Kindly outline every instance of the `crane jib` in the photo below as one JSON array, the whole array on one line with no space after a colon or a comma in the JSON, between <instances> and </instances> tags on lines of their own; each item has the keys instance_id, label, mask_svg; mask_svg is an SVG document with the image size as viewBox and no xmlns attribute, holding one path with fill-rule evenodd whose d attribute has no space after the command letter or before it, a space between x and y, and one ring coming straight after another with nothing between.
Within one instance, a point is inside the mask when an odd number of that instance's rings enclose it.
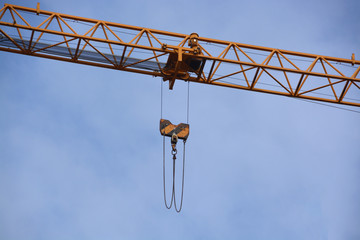
<instances>
[{"instance_id":1,"label":"crane jib","mask_svg":"<svg viewBox=\"0 0 360 240\"><path fill-rule=\"evenodd\" d=\"M173 89L176 80L181 80L258 92L267 93L291 97L360 107L360 62L353 53L348 59L258 46L202 37L195 33L188 34L182 34L69 15L42 10L39 5L34 8L6 4L0 11L0 50L15 53L58 60L160 77L169 82L169 88Z\"/></svg>"}]
</instances>

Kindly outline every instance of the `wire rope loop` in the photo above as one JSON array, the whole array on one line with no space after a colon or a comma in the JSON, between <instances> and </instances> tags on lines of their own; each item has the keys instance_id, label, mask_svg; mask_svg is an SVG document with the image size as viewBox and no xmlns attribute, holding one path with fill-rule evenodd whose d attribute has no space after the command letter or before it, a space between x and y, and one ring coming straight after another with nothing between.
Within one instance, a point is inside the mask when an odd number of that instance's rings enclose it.
<instances>
[{"instance_id":1,"label":"wire rope loop","mask_svg":"<svg viewBox=\"0 0 360 240\"><path fill-rule=\"evenodd\" d=\"M175 160L176 158L174 154L173 162L172 171L173 169L172 180L172 191L171 195L170 204L168 204L166 195L166 191L165 162L165 135L163 135L163 178L164 198L164 202L167 209L171 209L172 205L174 205L175 211L178 213L180 213L182 209L183 204L184 186L185 166L185 152L186 141L183 141L183 160L182 179L180 200L180 204L178 207L176 200L175 185L176 185L175 181L176 177L176 164Z\"/></svg>"},{"instance_id":2,"label":"wire rope loop","mask_svg":"<svg viewBox=\"0 0 360 240\"><path fill-rule=\"evenodd\" d=\"M172 192L170 201L170 205L167 203L166 190L165 167L165 135L163 135L163 191L164 199L164 203L167 209L171 209L173 202L174 196L174 192L172 187Z\"/></svg>"},{"instance_id":3,"label":"wire rope loop","mask_svg":"<svg viewBox=\"0 0 360 240\"><path fill-rule=\"evenodd\" d=\"M180 205L178 209L176 202L176 198L175 189L174 192L174 206L177 213L180 213L182 209L183 203L184 187L184 183L185 167L185 142L184 140L183 155L183 164L182 179L181 196ZM173 183L174 189L175 187L175 173L174 175ZM174 168L175 166L175 160L174 162Z\"/></svg>"}]
</instances>

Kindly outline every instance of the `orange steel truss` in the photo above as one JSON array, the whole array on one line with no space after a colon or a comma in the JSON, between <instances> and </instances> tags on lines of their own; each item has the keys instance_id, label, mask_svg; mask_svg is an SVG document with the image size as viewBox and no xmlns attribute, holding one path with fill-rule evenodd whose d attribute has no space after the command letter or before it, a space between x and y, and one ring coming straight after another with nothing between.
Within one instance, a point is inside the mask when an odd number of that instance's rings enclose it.
<instances>
[{"instance_id":1,"label":"orange steel truss","mask_svg":"<svg viewBox=\"0 0 360 240\"><path fill-rule=\"evenodd\" d=\"M106 68L150 75L162 78L169 81L171 89L174 84L175 79L280 95L291 97L335 103L360 107L360 61L355 60L354 53L350 59L339 58L243 44L234 42L198 37L196 47L190 44L191 36L197 36L169 32L74 16L41 10L38 5L36 9L6 4L0 11L0 50L10 52ZM196 71L190 71L182 69L179 64L187 59L201 62L200 68ZM177 66L167 70L170 59Z\"/></svg>"}]
</instances>

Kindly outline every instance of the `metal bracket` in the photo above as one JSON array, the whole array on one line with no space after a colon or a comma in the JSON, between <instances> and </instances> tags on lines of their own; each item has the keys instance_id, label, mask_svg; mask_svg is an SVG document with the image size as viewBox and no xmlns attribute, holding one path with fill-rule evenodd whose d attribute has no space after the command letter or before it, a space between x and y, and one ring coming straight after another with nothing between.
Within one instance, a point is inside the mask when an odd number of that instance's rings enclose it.
<instances>
[{"instance_id":1,"label":"metal bracket","mask_svg":"<svg viewBox=\"0 0 360 240\"><path fill-rule=\"evenodd\" d=\"M40 4L38 1L36 9L36 14L39 15L40 13Z\"/></svg>"},{"instance_id":2,"label":"metal bracket","mask_svg":"<svg viewBox=\"0 0 360 240\"><path fill-rule=\"evenodd\" d=\"M355 64L355 55L353 52L351 58L352 62L352 66L356 65Z\"/></svg>"}]
</instances>

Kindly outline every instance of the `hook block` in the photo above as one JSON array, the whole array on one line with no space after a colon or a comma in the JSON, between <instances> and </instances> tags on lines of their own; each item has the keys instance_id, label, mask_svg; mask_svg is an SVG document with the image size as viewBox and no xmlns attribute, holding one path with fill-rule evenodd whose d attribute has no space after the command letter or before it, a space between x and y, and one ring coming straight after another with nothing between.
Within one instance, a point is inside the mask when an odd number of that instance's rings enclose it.
<instances>
[{"instance_id":1,"label":"hook block","mask_svg":"<svg viewBox=\"0 0 360 240\"><path fill-rule=\"evenodd\" d=\"M177 138L185 140L188 138L189 134L189 124L181 123L177 125L172 124L169 120L163 119L161 119L160 122L160 131L161 135L164 135L171 138L174 133L179 137Z\"/></svg>"}]
</instances>

